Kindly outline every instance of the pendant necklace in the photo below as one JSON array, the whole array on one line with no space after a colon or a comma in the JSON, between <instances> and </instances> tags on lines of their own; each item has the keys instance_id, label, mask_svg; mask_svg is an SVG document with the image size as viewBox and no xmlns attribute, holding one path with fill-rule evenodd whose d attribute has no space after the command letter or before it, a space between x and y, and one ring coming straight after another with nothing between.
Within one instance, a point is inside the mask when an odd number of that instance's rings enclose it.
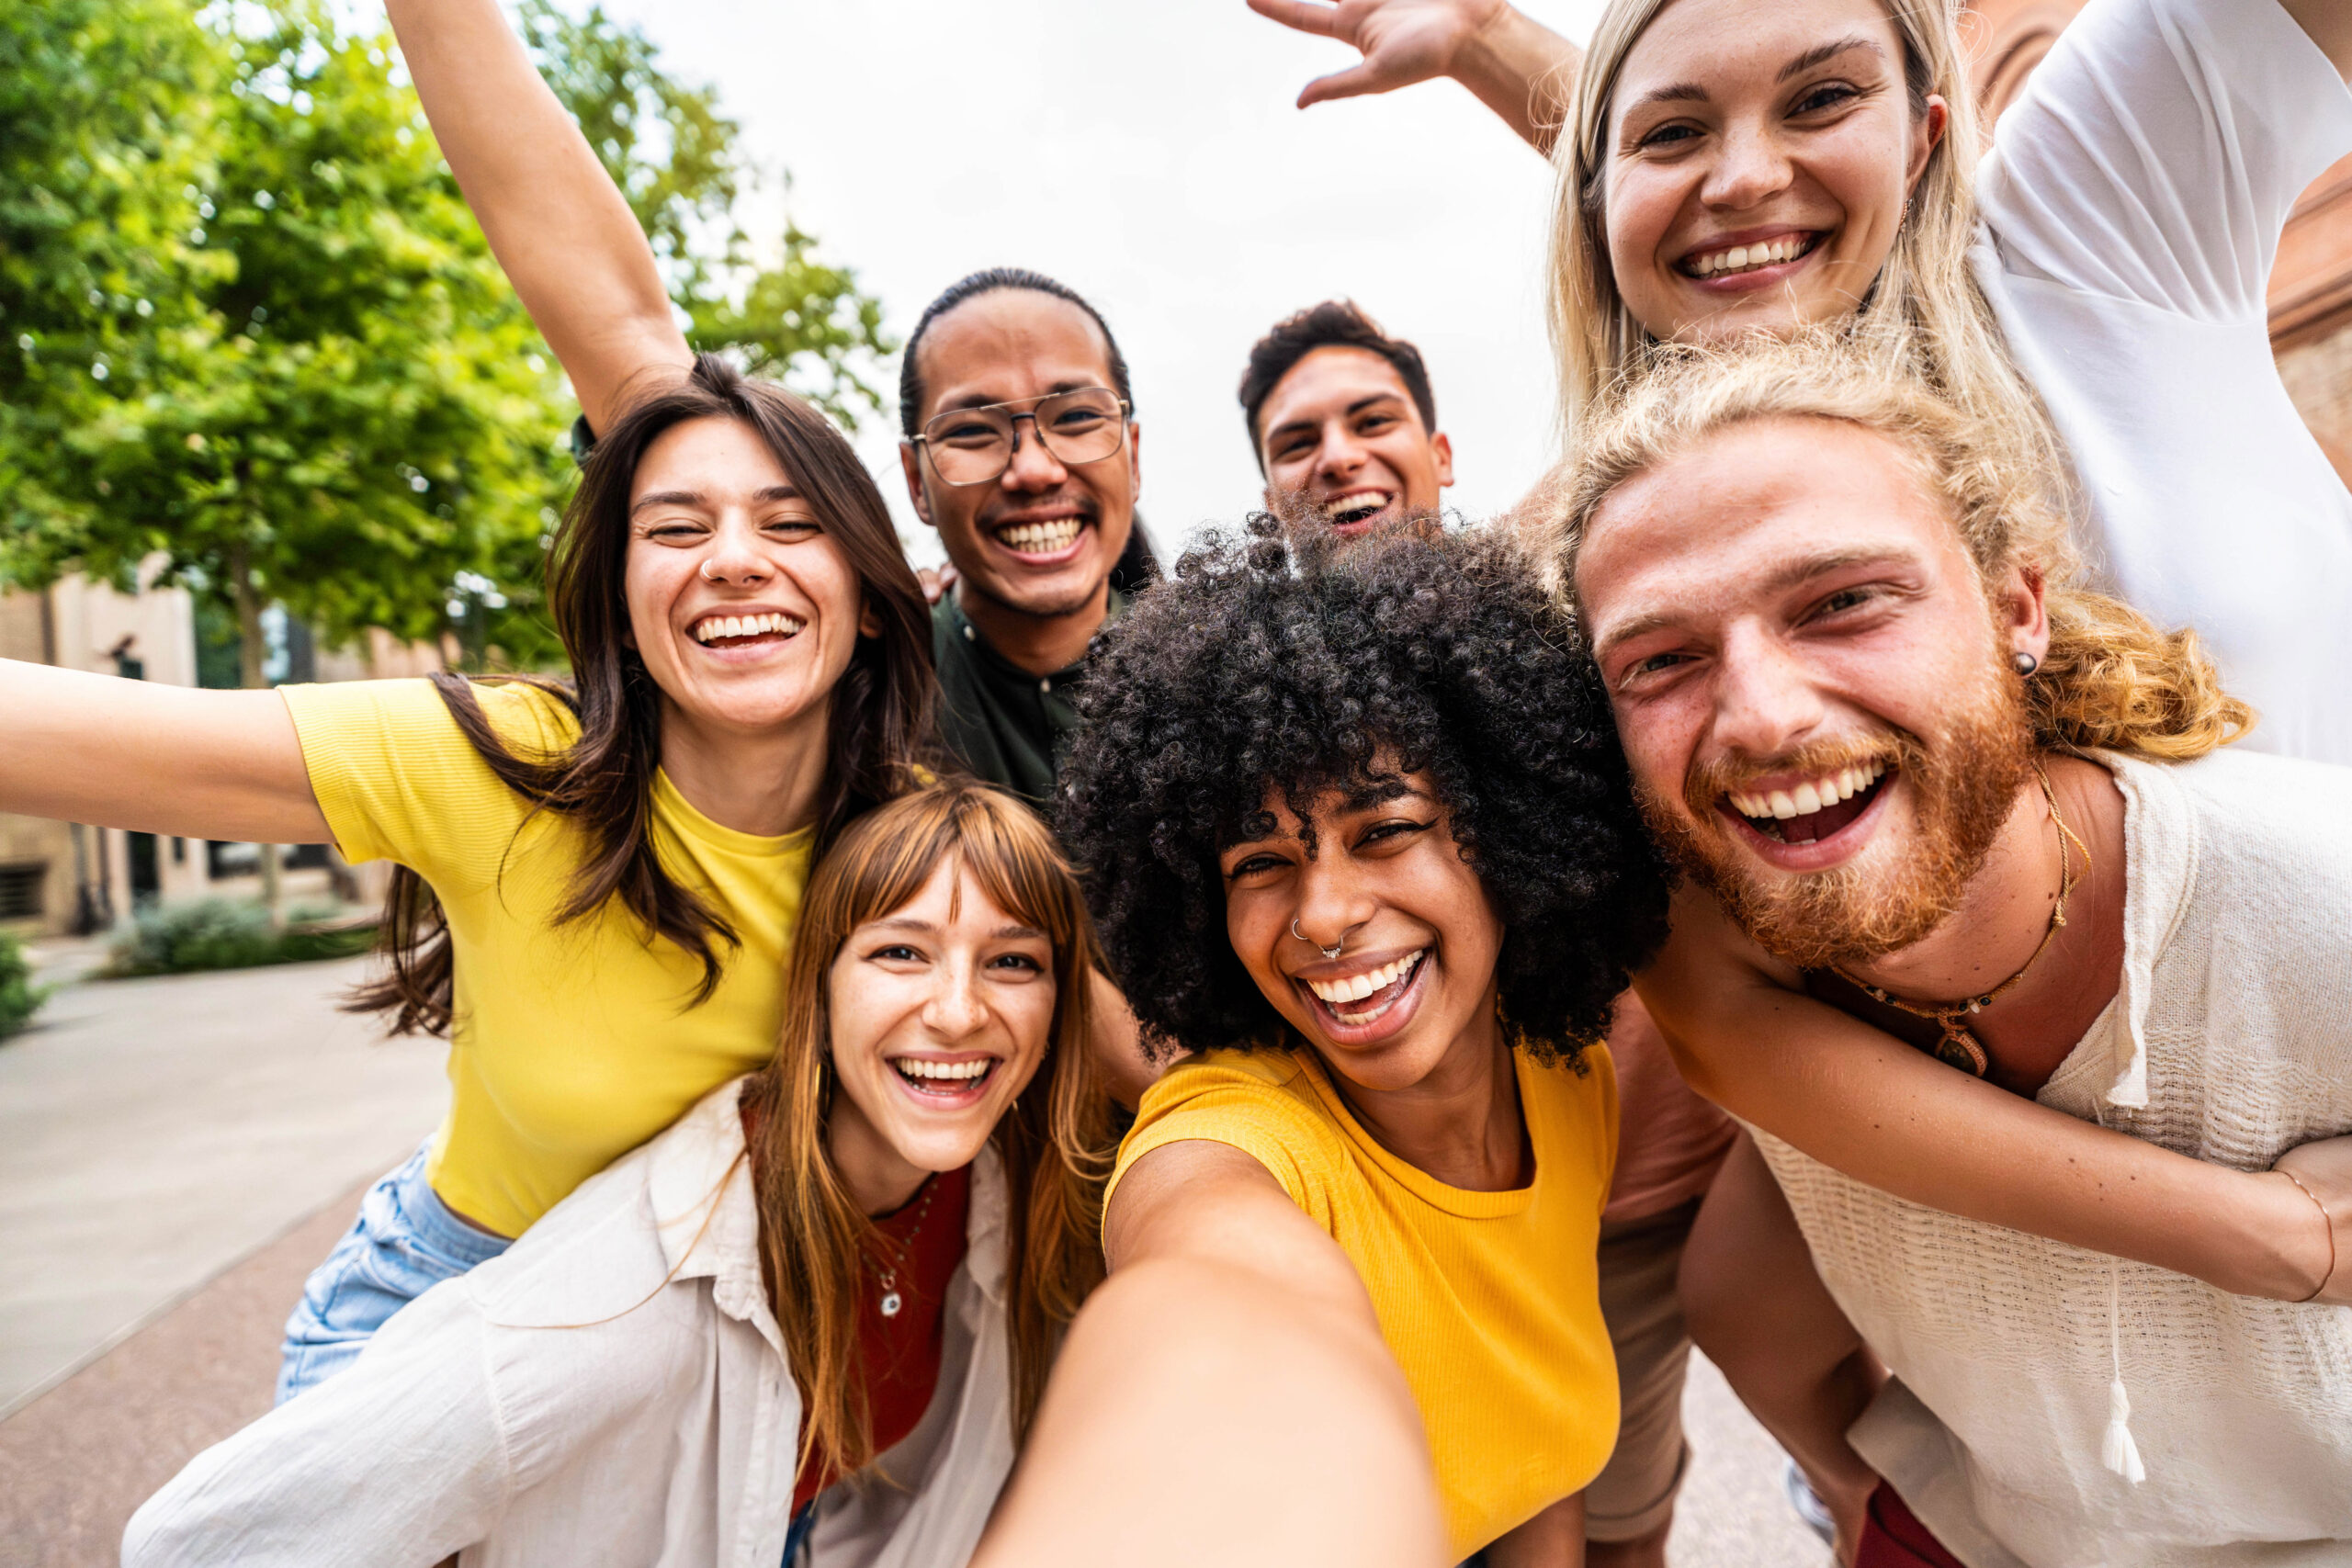
<instances>
[{"instance_id":1,"label":"pendant necklace","mask_svg":"<svg viewBox=\"0 0 2352 1568\"><path fill-rule=\"evenodd\" d=\"M894 1318L902 1309L904 1303L897 1285L899 1269L909 1262L915 1238L919 1235L936 1190L936 1177L926 1179L904 1243L892 1247L896 1255L881 1267L879 1280L882 1292L878 1303L879 1314L886 1318Z\"/></svg>"},{"instance_id":2,"label":"pendant necklace","mask_svg":"<svg viewBox=\"0 0 2352 1568\"><path fill-rule=\"evenodd\" d=\"M2065 926L2067 900L2077 881L2068 852L2070 843L2081 855L2086 872L2092 862L2088 849L2063 818L2045 772L2038 761L2033 769L2060 838L2060 886L2049 927L2037 948L2014 974L1984 993L1951 1003L1921 1004L1909 1001L1852 975L1840 965L1832 965L1832 972L1879 1003L1935 1022L1943 1031L1932 1052L1938 1059L1983 1078L1988 1070L1989 1057L1965 1021L2018 984Z\"/></svg>"}]
</instances>

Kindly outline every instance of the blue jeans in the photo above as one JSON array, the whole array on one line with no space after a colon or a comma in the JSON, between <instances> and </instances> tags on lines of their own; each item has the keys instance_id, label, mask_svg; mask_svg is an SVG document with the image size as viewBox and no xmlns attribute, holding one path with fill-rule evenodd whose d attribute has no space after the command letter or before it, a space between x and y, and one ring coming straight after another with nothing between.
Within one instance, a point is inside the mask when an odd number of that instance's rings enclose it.
<instances>
[{"instance_id":1,"label":"blue jeans","mask_svg":"<svg viewBox=\"0 0 2352 1568\"><path fill-rule=\"evenodd\" d=\"M284 1403L350 1365L376 1332L400 1309L429 1288L500 1255L511 1243L460 1220L433 1193L424 1173L429 1141L405 1162L379 1180L365 1195L356 1222L306 1281L303 1298L288 1322L275 1402Z\"/></svg>"}]
</instances>

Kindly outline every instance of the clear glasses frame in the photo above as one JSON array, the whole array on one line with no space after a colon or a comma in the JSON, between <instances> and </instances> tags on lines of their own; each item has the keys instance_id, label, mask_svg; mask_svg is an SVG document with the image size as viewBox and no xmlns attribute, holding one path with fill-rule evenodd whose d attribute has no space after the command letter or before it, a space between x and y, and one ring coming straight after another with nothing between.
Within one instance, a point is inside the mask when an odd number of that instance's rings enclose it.
<instances>
[{"instance_id":1,"label":"clear glasses frame","mask_svg":"<svg viewBox=\"0 0 2352 1568\"><path fill-rule=\"evenodd\" d=\"M927 455L934 473L944 483L959 487L994 482L1010 468L1021 446L1020 421L1028 420L1041 446L1066 468L1101 461L1123 448L1132 404L1111 389L1097 386L978 407L944 411L929 421L911 443ZM1052 422L1064 414L1089 412L1101 414L1101 424L1076 434L1054 432ZM977 426L971 434L982 444L958 446L952 436L959 422ZM981 427L993 434L991 438L981 438Z\"/></svg>"}]
</instances>

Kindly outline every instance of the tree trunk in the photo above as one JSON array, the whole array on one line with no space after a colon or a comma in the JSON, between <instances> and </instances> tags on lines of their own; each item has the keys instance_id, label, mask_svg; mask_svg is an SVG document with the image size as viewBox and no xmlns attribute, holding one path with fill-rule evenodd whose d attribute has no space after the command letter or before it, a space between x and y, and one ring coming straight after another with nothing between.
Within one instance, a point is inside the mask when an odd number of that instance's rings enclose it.
<instances>
[{"instance_id":1,"label":"tree trunk","mask_svg":"<svg viewBox=\"0 0 2352 1568\"><path fill-rule=\"evenodd\" d=\"M263 600L253 581L246 549L241 545L231 549L228 564L239 629L239 658L240 685L249 689L263 688L266 644L262 624ZM281 851L276 843L258 844L262 898L273 931L282 926Z\"/></svg>"}]
</instances>

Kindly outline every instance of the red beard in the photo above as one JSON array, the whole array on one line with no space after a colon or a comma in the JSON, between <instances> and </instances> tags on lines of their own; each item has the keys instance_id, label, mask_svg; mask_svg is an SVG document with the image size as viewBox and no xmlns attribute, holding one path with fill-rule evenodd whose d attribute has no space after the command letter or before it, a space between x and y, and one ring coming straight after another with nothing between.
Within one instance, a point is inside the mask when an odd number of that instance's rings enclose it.
<instances>
[{"instance_id":1,"label":"red beard","mask_svg":"<svg viewBox=\"0 0 2352 1568\"><path fill-rule=\"evenodd\" d=\"M1859 964L1905 948L1927 936L1957 908L1967 884L1981 868L2030 773L2034 742L2021 692L2003 671L1984 684L1930 739L1890 728L1882 733L1814 744L1761 763L1736 758L1694 766L1679 801L1640 791L1643 813L1663 846L1723 907L1749 939L1785 962L1808 970ZM1917 827L1894 864L1871 853L1828 871L1792 874L1771 868L1739 842L1720 814L1726 792L1769 773L1822 774L1875 760L1888 764L1882 789L1908 779Z\"/></svg>"}]
</instances>

